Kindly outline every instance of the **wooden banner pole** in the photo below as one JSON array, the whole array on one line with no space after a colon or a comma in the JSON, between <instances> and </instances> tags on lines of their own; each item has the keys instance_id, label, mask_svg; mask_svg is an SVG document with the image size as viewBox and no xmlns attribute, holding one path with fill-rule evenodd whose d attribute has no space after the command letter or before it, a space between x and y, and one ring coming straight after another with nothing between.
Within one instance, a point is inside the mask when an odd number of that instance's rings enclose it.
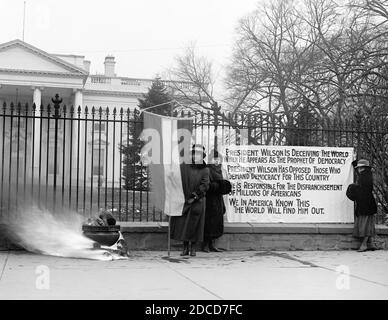
<instances>
[{"instance_id":1,"label":"wooden banner pole","mask_svg":"<svg viewBox=\"0 0 388 320\"><path fill-rule=\"evenodd\" d=\"M171 216L169 216L168 225L168 257L170 257L171 239L170 241L171 228L170 230L171 219Z\"/></svg>"}]
</instances>

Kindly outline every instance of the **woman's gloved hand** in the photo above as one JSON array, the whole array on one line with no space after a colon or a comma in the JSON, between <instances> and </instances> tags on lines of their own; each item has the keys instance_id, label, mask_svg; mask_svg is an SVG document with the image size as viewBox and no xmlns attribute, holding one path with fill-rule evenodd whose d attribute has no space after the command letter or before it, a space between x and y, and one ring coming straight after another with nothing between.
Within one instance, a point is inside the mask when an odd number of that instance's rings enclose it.
<instances>
[{"instance_id":1,"label":"woman's gloved hand","mask_svg":"<svg viewBox=\"0 0 388 320\"><path fill-rule=\"evenodd\" d=\"M198 196L194 191L190 196L190 197L187 201L188 204L191 204L197 200L198 200L199 197Z\"/></svg>"}]
</instances>

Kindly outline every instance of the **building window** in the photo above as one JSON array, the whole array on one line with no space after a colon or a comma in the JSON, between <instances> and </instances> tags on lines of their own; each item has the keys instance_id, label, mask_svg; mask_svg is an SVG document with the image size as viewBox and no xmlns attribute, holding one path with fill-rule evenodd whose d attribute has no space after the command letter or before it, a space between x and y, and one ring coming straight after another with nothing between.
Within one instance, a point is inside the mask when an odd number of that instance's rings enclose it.
<instances>
[{"instance_id":1,"label":"building window","mask_svg":"<svg viewBox=\"0 0 388 320\"><path fill-rule=\"evenodd\" d=\"M93 175L96 176L103 176L105 159L105 151L106 150L102 149L95 148L93 151Z\"/></svg>"},{"instance_id":2,"label":"building window","mask_svg":"<svg viewBox=\"0 0 388 320\"><path fill-rule=\"evenodd\" d=\"M23 118L20 118L14 117L12 121L12 126L14 129L20 127L20 129L25 129L25 120L27 119Z\"/></svg>"},{"instance_id":3,"label":"building window","mask_svg":"<svg viewBox=\"0 0 388 320\"><path fill-rule=\"evenodd\" d=\"M19 151L19 155L22 154L24 154L25 150L25 139L22 137L19 138L19 142L16 135L15 134L12 140L12 153L16 155Z\"/></svg>"},{"instance_id":4,"label":"building window","mask_svg":"<svg viewBox=\"0 0 388 320\"><path fill-rule=\"evenodd\" d=\"M54 137L55 129L55 123L54 119L50 119L49 122L50 120L50 125L49 129L50 133L50 137ZM57 127L59 132L62 132L63 123L62 121L58 121L57 123ZM46 121L46 126L48 125ZM42 130L46 130L48 129L44 129Z\"/></svg>"},{"instance_id":5,"label":"building window","mask_svg":"<svg viewBox=\"0 0 388 320\"><path fill-rule=\"evenodd\" d=\"M54 146L50 146L49 149L49 153L48 170L48 174L54 174L54 157L55 150ZM58 175L59 173L59 157L57 154L56 172ZM57 150L57 152L59 148L58 146Z\"/></svg>"},{"instance_id":6,"label":"building window","mask_svg":"<svg viewBox=\"0 0 388 320\"><path fill-rule=\"evenodd\" d=\"M100 132L101 130L101 132L105 133L106 129L106 123L94 123L94 127L93 128L95 132Z\"/></svg>"}]
</instances>

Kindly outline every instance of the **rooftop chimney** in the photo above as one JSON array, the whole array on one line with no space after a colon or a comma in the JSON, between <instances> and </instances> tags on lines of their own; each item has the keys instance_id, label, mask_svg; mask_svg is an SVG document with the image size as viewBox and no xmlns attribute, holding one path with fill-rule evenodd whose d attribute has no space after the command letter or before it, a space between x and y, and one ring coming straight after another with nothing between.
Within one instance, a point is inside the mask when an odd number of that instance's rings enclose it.
<instances>
[{"instance_id":1,"label":"rooftop chimney","mask_svg":"<svg viewBox=\"0 0 388 320\"><path fill-rule=\"evenodd\" d=\"M105 63L104 61L105 69L105 76L110 77L114 77L116 76L115 71L115 60L114 56L111 56L109 55L105 57Z\"/></svg>"}]
</instances>

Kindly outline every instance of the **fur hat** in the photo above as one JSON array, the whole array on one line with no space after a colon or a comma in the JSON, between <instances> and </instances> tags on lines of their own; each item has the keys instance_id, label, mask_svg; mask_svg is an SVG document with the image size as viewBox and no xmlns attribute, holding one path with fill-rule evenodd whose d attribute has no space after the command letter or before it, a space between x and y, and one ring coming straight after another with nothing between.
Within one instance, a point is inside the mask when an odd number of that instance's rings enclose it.
<instances>
[{"instance_id":1,"label":"fur hat","mask_svg":"<svg viewBox=\"0 0 388 320\"><path fill-rule=\"evenodd\" d=\"M201 144L194 144L192 147L192 148L191 152L193 153L198 152L202 152L204 158L205 156L206 158L205 147Z\"/></svg>"}]
</instances>

